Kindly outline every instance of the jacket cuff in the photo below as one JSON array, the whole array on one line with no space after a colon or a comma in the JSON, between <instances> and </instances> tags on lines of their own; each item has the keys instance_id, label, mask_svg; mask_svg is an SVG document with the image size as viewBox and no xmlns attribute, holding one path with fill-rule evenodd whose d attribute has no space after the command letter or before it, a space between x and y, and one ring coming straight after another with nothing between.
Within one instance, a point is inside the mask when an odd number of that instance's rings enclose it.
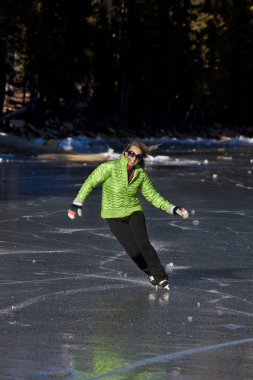
<instances>
[{"instance_id":1,"label":"jacket cuff","mask_svg":"<svg viewBox=\"0 0 253 380\"><path fill-rule=\"evenodd\" d=\"M74 199L73 204L76 206L82 207L83 206L83 202L77 199Z\"/></svg>"},{"instance_id":2,"label":"jacket cuff","mask_svg":"<svg viewBox=\"0 0 253 380\"><path fill-rule=\"evenodd\" d=\"M176 206L172 204L171 204L166 211L168 214L173 215L173 212Z\"/></svg>"}]
</instances>

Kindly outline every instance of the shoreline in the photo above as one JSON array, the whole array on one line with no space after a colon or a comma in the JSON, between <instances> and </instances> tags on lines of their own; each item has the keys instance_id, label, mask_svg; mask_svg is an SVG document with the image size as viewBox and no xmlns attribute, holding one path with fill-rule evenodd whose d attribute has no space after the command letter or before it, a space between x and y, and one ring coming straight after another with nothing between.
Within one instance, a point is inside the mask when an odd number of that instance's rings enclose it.
<instances>
[{"instance_id":1,"label":"shoreline","mask_svg":"<svg viewBox=\"0 0 253 380\"><path fill-rule=\"evenodd\" d=\"M27 158L32 156L37 158L41 160L59 160L83 162L103 162L107 160L110 154L104 153L85 153L65 152L64 150L57 148L53 148L49 146L36 144L26 139L15 136L7 136L0 136L0 154L13 154L18 157Z\"/></svg>"},{"instance_id":2,"label":"shoreline","mask_svg":"<svg viewBox=\"0 0 253 380\"><path fill-rule=\"evenodd\" d=\"M61 147L57 147L57 140L47 142L47 144L41 145L31 141L25 138L13 135L8 135L0 134L0 155L12 155L16 158L20 158L25 159L33 157L39 160L51 161L53 160L75 162L91 163L104 162L111 158L113 153L113 149L103 148L101 145L101 149L98 153L88 152L90 153L74 151L74 149L66 151ZM162 142L170 155L177 152L177 153L197 150L205 150L213 147L219 150L230 149L243 146L251 148L253 141L251 143L250 138L242 136L232 137L224 136L220 136L219 139L205 139L205 137L184 136L186 137L178 140L175 136L175 141ZM151 144L157 143L158 137L150 137Z\"/></svg>"}]
</instances>

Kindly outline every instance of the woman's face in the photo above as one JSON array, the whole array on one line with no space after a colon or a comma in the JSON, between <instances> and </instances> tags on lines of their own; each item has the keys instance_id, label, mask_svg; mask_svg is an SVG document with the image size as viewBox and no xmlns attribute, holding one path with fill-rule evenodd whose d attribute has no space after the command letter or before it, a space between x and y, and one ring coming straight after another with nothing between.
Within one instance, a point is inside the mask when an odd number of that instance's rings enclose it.
<instances>
[{"instance_id":1,"label":"woman's face","mask_svg":"<svg viewBox=\"0 0 253 380\"><path fill-rule=\"evenodd\" d=\"M125 157L127 158L129 166L133 166L137 164L141 161L142 157L142 150L139 148L133 145L131 145L129 149L125 153Z\"/></svg>"}]
</instances>

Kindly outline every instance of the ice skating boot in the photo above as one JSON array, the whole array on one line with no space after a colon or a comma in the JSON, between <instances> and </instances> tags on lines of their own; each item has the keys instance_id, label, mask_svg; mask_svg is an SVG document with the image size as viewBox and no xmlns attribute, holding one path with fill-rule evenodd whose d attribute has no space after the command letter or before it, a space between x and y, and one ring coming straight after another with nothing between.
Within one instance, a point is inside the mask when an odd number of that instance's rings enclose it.
<instances>
[{"instance_id":1,"label":"ice skating boot","mask_svg":"<svg viewBox=\"0 0 253 380\"><path fill-rule=\"evenodd\" d=\"M164 289L170 291L169 283L167 279L165 279L161 281L160 280L159 285Z\"/></svg>"},{"instance_id":2,"label":"ice skating boot","mask_svg":"<svg viewBox=\"0 0 253 380\"><path fill-rule=\"evenodd\" d=\"M149 281L153 286L157 286L157 282L156 282L154 277L151 275L148 276Z\"/></svg>"}]
</instances>

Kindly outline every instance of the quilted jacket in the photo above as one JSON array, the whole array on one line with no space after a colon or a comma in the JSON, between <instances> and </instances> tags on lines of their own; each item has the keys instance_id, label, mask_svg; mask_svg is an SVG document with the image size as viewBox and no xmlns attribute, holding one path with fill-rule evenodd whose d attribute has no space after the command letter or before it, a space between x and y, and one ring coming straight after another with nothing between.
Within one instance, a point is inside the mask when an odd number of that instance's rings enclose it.
<instances>
[{"instance_id":1,"label":"quilted jacket","mask_svg":"<svg viewBox=\"0 0 253 380\"><path fill-rule=\"evenodd\" d=\"M146 199L154 206L167 212L172 205L169 201L165 200L157 191L154 187L148 175L143 168L137 165L133 177L128 184L127 165L128 159L122 155L120 159L106 162L101 164L89 175L75 198L74 203L78 205L82 205L84 201L96 185L102 184L102 193L101 216L103 218L116 218L128 216L134 212L143 210L141 203L137 195L138 189Z\"/></svg>"}]
</instances>

